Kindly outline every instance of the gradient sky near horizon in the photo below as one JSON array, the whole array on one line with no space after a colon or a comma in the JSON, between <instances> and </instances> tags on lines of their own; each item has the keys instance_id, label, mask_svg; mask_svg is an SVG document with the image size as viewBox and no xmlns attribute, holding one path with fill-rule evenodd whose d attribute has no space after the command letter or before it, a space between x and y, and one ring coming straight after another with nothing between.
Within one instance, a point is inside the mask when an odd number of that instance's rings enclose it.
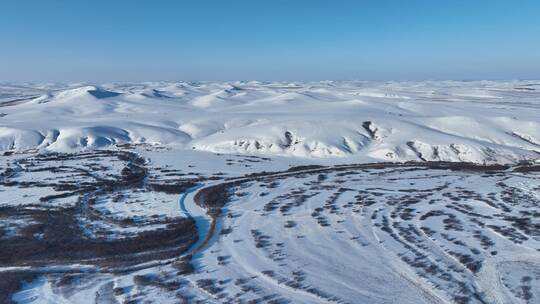
<instances>
[{"instance_id":1,"label":"gradient sky near horizon","mask_svg":"<svg viewBox=\"0 0 540 304\"><path fill-rule=\"evenodd\" d=\"M155 1L103 0L82 1L66 0L8 0L0 2L0 81L95 81L208 80L319 80L327 79L400 80L448 79L540 79L540 0L451 0L447 1L419 0L326 1L314 0L239 0Z\"/></svg>"}]
</instances>

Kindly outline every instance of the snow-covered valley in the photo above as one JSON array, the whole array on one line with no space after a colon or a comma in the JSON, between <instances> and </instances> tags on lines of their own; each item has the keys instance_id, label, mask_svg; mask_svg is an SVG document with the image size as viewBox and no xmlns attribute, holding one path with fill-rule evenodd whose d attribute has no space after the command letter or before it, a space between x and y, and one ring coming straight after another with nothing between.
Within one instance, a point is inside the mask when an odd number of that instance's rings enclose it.
<instances>
[{"instance_id":1,"label":"snow-covered valley","mask_svg":"<svg viewBox=\"0 0 540 304\"><path fill-rule=\"evenodd\" d=\"M305 83L239 82L178 82L91 84L0 84L0 299L2 303L539 303L540 292L540 81L414 82L325 82Z\"/></svg>"}]
</instances>

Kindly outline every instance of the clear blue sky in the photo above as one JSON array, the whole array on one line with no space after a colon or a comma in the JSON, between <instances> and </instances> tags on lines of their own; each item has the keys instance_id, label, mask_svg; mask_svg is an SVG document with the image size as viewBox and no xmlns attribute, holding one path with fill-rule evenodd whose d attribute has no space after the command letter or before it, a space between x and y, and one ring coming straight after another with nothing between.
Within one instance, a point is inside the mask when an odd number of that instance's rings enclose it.
<instances>
[{"instance_id":1,"label":"clear blue sky","mask_svg":"<svg viewBox=\"0 0 540 304\"><path fill-rule=\"evenodd\" d=\"M0 81L129 81L152 80L221 80L254 79L266 80L375 79L415 80L421 79L540 79L540 0L374 0L370 1L308 0L194 0L190 1L128 0L0 0Z\"/></svg>"}]
</instances>

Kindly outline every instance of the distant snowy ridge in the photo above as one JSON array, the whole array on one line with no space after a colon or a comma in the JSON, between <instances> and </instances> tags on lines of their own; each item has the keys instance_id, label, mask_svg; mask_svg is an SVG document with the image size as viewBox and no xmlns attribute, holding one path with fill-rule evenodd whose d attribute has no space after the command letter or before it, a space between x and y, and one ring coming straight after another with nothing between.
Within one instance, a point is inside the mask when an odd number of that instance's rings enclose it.
<instances>
[{"instance_id":1,"label":"distant snowy ridge","mask_svg":"<svg viewBox=\"0 0 540 304\"><path fill-rule=\"evenodd\" d=\"M39 149L45 151L70 151L92 148L101 148L122 143L149 143L173 146L177 148L225 153L241 153L318 158L349 158L353 160L392 161L418 160L467 161L481 163L509 163L540 158L540 83L531 81L495 82L324 82L302 83L264 83L260 82L200 83L172 82L94 85L24 85L0 84L0 150L16 150Z\"/></svg>"}]
</instances>

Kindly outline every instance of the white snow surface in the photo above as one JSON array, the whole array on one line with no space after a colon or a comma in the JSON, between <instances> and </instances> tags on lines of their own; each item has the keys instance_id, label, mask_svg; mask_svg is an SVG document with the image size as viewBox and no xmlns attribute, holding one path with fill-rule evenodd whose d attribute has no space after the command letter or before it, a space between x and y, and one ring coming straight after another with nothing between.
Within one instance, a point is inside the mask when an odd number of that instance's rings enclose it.
<instances>
[{"instance_id":1,"label":"white snow surface","mask_svg":"<svg viewBox=\"0 0 540 304\"><path fill-rule=\"evenodd\" d=\"M105 147L121 143L146 143L170 146L176 149L199 150L220 153L240 153L318 159L347 159L346 161L396 161L421 160L466 161L481 163L513 163L526 159L538 159L540 154L540 81L406 82L300 82L224 82L192 82L121 83L96 85L82 84L18 84L0 83L0 150L19 150L38 149L42 151L70 152L83 149Z\"/></svg>"}]
</instances>

